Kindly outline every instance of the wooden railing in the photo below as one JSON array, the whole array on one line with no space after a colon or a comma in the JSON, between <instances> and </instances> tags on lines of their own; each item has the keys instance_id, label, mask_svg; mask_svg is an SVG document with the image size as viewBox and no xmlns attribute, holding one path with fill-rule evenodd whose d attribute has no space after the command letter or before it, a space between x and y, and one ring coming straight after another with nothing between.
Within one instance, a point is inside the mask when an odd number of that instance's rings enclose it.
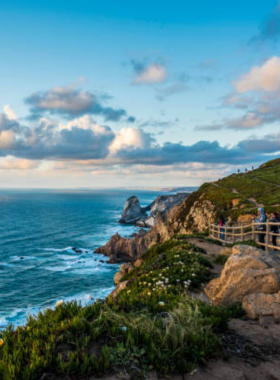
<instances>
[{"instance_id":1,"label":"wooden railing","mask_svg":"<svg viewBox=\"0 0 280 380\"><path fill-rule=\"evenodd\" d=\"M280 223L276 223L268 221L264 223L256 223L254 220L250 223L243 223L230 226L231 225L226 225L222 227L216 224L209 224L209 236L224 243L234 243L238 241L254 240L257 244L264 247L266 251L273 250L280 250L280 233L275 233L271 231L271 226L278 226L278 229L280 229ZM263 241L265 242L260 242L260 235L264 236ZM263 231L259 230L263 227Z\"/></svg>"}]
</instances>

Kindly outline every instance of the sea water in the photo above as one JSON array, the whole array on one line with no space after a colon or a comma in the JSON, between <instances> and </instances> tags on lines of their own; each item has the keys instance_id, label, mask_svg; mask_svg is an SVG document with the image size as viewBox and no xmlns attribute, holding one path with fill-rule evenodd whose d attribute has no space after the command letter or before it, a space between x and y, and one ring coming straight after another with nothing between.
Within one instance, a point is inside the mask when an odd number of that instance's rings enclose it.
<instances>
[{"instance_id":1,"label":"sea water","mask_svg":"<svg viewBox=\"0 0 280 380\"><path fill-rule=\"evenodd\" d=\"M113 278L118 269L118 265L106 263L109 258L93 253L97 247L106 243L116 231L123 236L128 236L137 231L137 227L118 224L119 219L126 199L133 194L139 197L142 206L146 206L156 198L161 193L154 191L108 190L0 190L0 329L11 323L16 326L24 323L29 315L33 315L46 308L55 306L57 300L78 300L83 305L105 297L114 289Z\"/></svg>"}]
</instances>

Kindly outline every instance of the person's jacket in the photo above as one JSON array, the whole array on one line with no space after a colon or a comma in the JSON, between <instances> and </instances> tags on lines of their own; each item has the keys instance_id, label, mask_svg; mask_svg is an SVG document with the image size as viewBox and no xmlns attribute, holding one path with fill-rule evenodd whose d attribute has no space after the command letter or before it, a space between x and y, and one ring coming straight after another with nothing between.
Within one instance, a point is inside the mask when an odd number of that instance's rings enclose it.
<instances>
[{"instance_id":1,"label":"person's jacket","mask_svg":"<svg viewBox=\"0 0 280 380\"><path fill-rule=\"evenodd\" d=\"M270 228L271 232L275 233L279 233L279 226L277 225L271 225ZM275 223L279 223L279 220L277 218L273 217L271 220L270 218L270 222Z\"/></svg>"},{"instance_id":2,"label":"person's jacket","mask_svg":"<svg viewBox=\"0 0 280 380\"><path fill-rule=\"evenodd\" d=\"M265 224L267 220L267 218L263 208L260 208L261 214L262 215L260 215L255 219L255 223L265 223L262 225L257 225L256 228L257 231L264 231L266 230L266 226Z\"/></svg>"}]
</instances>

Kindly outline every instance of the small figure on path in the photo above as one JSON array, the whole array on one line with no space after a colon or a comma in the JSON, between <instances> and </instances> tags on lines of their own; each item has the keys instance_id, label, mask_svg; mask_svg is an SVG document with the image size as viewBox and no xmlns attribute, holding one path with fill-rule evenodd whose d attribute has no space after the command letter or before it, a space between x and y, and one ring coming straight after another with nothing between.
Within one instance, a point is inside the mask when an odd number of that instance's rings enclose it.
<instances>
[{"instance_id":1,"label":"small figure on path","mask_svg":"<svg viewBox=\"0 0 280 380\"><path fill-rule=\"evenodd\" d=\"M225 221L226 223L224 216L221 214L219 218L218 223L220 227L220 234L219 238L222 240L225 240Z\"/></svg>"},{"instance_id":2,"label":"small figure on path","mask_svg":"<svg viewBox=\"0 0 280 380\"><path fill-rule=\"evenodd\" d=\"M257 225L256 227L256 231L258 231L258 240L260 244L262 249L265 250L265 238L266 224L267 218L263 207L259 207L258 210L258 217L256 218L253 217L254 221Z\"/></svg>"}]
</instances>

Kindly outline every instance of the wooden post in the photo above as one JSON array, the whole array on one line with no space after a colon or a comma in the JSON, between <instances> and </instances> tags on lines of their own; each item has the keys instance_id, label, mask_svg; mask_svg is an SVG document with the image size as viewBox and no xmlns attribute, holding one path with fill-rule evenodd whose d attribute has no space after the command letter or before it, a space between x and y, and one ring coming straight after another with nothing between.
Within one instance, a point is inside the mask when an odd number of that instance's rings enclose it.
<instances>
[{"instance_id":1,"label":"wooden post","mask_svg":"<svg viewBox=\"0 0 280 380\"><path fill-rule=\"evenodd\" d=\"M270 234L269 233L269 221L267 218L266 225L266 244L265 248L266 252L268 252L269 238Z\"/></svg>"},{"instance_id":2,"label":"wooden post","mask_svg":"<svg viewBox=\"0 0 280 380\"><path fill-rule=\"evenodd\" d=\"M218 225L218 239L220 239L220 225Z\"/></svg>"},{"instance_id":3,"label":"wooden post","mask_svg":"<svg viewBox=\"0 0 280 380\"><path fill-rule=\"evenodd\" d=\"M244 227L242 222L241 227L241 240L243 243L244 239Z\"/></svg>"},{"instance_id":4,"label":"wooden post","mask_svg":"<svg viewBox=\"0 0 280 380\"><path fill-rule=\"evenodd\" d=\"M225 242L227 242L227 227L225 224Z\"/></svg>"},{"instance_id":5,"label":"wooden post","mask_svg":"<svg viewBox=\"0 0 280 380\"><path fill-rule=\"evenodd\" d=\"M253 219L252 221L252 240L256 241L255 240L255 223Z\"/></svg>"}]
</instances>

